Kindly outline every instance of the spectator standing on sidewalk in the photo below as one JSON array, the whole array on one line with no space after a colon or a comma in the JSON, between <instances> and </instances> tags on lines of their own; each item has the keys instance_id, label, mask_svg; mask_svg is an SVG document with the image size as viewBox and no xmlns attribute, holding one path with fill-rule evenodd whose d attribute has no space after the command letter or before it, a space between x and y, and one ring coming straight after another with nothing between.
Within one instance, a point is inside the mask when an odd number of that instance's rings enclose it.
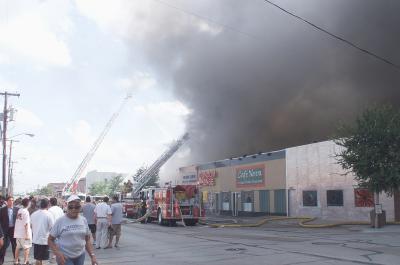
<instances>
[{"instance_id":1,"label":"spectator standing on sidewalk","mask_svg":"<svg viewBox=\"0 0 400 265\"><path fill-rule=\"evenodd\" d=\"M53 217L54 221L54 222L59 218L63 216L64 216L64 211L58 205L58 203L57 198L53 197L51 198L50 199L50 203L51 207L48 209L49 213L51 213Z\"/></svg>"},{"instance_id":2,"label":"spectator standing on sidewalk","mask_svg":"<svg viewBox=\"0 0 400 265\"><path fill-rule=\"evenodd\" d=\"M90 239L90 232L85 217L80 216L81 204L80 198L76 195L71 195L67 200L67 213L56 221L50 233L48 241L49 247L57 255L57 265L83 265L85 260L85 248L91 259L91 264L96 265L97 262Z\"/></svg>"},{"instance_id":3,"label":"spectator standing on sidewalk","mask_svg":"<svg viewBox=\"0 0 400 265\"><path fill-rule=\"evenodd\" d=\"M123 207L121 203L120 203L117 195L116 195L114 196L113 197L113 202L111 205L112 218L111 219L111 226L109 230L109 243L107 247L105 248L112 248L112 244L113 238L115 235L116 239L114 247L118 248L119 246L119 241L121 234L121 225L123 218Z\"/></svg>"},{"instance_id":4,"label":"spectator standing on sidewalk","mask_svg":"<svg viewBox=\"0 0 400 265\"><path fill-rule=\"evenodd\" d=\"M93 238L93 241L95 244L96 240L96 226L94 218L95 213L94 212L95 207L96 207L94 203L91 202L91 197L89 196L86 197L86 202L83 207L82 209L82 213L83 215L86 219Z\"/></svg>"},{"instance_id":5,"label":"spectator standing on sidewalk","mask_svg":"<svg viewBox=\"0 0 400 265\"><path fill-rule=\"evenodd\" d=\"M36 265L42 265L44 260L49 260L49 252L48 239L49 233L51 229L54 224L54 219L51 213L48 211L49 201L46 197L45 199L40 200L39 205L40 209L32 214L31 218L32 232L33 236L32 240L33 244L34 258L36 261Z\"/></svg>"},{"instance_id":6,"label":"spectator standing on sidewalk","mask_svg":"<svg viewBox=\"0 0 400 265\"><path fill-rule=\"evenodd\" d=\"M107 196L103 198L103 202L97 204L94 211L95 215L96 229L96 249L104 248L107 246L108 232L108 228L111 224L111 209L109 205L107 204L109 200Z\"/></svg>"},{"instance_id":7,"label":"spectator standing on sidewalk","mask_svg":"<svg viewBox=\"0 0 400 265\"><path fill-rule=\"evenodd\" d=\"M32 213L36 211L37 209L37 202L36 198L33 197L30 199L30 203L28 209L29 214L32 215Z\"/></svg>"},{"instance_id":8,"label":"spectator standing on sidewalk","mask_svg":"<svg viewBox=\"0 0 400 265\"><path fill-rule=\"evenodd\" d=\"M32 232L30 222L30 215L27 208L29 204L29 198L24 198L21 203L23 208L19 208L17 215L14 232L14 237L16 240L17 245L15 251L14 264L21 264L19 261L19 252L21 248L24 250L24 264L29 264L29 253L32 246Z\"/></svg>"},{"instance_id":9,"label":"spectator standing on sidewalk","mask_svg":"<svg viewBox=\"0 0 400 265\"><path fill-rule=\"evenodd\" d=\"M62 208L58 206L58 202L57 198L53 197L51 198L50 199L50 204L51 206L48 211L50 212L53 218L53 223L55 223L60 217L64 216L64 212ZM56 257L55 257L54 253L51 253L50 262L52 262L54 261Z\"/></svg>"},{"instance_id":10,"label":"spectator standing on sidewalk","mask_svg":"<svg viewBox=\"0 0 400 265\"><path fill-rule=\"evenodd\" d=\"M0 207L0 220L1 226L4 236L3 240L4 242L0 251L0 264L4 264L4 258L6 254L6 250L11 242L13 256L15 255L16 243L14 236L14 231L16 219L19 208L14 206L14 199L11 195L6 198L6 206Z\"/></svg>"}]
</instances>

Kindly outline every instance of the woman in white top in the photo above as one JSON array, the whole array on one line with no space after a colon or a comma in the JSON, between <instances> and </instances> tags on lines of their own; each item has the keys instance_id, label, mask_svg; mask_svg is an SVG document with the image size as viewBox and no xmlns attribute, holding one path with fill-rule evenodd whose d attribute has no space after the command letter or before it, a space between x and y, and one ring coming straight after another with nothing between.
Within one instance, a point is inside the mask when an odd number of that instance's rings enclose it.
<instances>
[{"instance_id":1,"label":"woman in white top","mask_svg":"<svg viewBox=\"0 0 400 265\"><path fill-rule=\"evenodd\" d=\"M19 254L20 248L24 248L24 263L21 264L30 264L28 258L29 260L29 253L32 246L32 233L30 223L30 216L27 208L29 204L29 198L24 198L21 203L23 208L19 209L17 215L14 231L14 237L16 240L17 246L15 250L15 257L14 264L19 264Z\"/></svg>"}]
</instances>

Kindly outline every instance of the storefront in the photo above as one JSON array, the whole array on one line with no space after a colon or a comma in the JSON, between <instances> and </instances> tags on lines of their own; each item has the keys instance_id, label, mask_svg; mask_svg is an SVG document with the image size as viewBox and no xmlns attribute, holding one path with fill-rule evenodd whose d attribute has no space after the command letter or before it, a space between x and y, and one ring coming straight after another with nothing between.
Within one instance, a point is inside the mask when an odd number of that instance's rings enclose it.
<instances>
[{"instance_id":1,"label":"storefront","mask_svg":"<svg viewBox=\"0 0 400 265\"><path fill-rule=\"evenodd\" d=\"M340 148L332 140L289 148L275 152L263 153L235 158L222 160L204 164L181 168L179 179L181 184L197 184L201 186L204 205L208 213L236 215L267 215L310 216L333 220L369 221L369 213L374 207L373 194L367 190L359 188L352 174L346 174L334 157L340 152ZM394 199L383 194L379 195L382 207L386 212L387 220L394 220L395 214L400 220L400 192L396 192Z\"/></svg>"},{"instance_id":2,"label":"storefront","mask_svg":"<svg viewBox=\"0 0 400 265\"><path fill-rule=\"evenodd\" d=\"M241 215L263 215L267 214L282 215L286 215L286 193L285 189L286 185L285 180L285 151L280 151L276 152L263 153L235 158L222 160L200 165L180 168L179 183L183 184L188 182L188 180L192 180L201 186L203 197L204 206L208 213L218 214Z\"/></svg>"}]
</instances>

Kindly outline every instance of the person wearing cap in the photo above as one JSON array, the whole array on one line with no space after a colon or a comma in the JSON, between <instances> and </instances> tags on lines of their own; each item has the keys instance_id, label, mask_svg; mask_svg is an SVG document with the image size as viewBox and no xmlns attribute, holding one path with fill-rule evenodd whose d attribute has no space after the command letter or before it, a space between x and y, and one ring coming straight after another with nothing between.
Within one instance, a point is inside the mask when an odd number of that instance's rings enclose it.
<instances>
[{"instance_id":1,"label":"person wearing cap","mask_svg":"<svg viewBox=\"0 0 400 265\"><path fill-rule=\"evenodd\" d=\"M80 198L76 195L71 195L67 200L67 213L56 221L50 232L48 243L51 249L56 256L57 265L83 265L85 260L85 248L90 257L92 265L96 265L97 262L91 242L90 237L90 231L86 219L80 215L81 205Z\"/></svg>"}]
</instances>

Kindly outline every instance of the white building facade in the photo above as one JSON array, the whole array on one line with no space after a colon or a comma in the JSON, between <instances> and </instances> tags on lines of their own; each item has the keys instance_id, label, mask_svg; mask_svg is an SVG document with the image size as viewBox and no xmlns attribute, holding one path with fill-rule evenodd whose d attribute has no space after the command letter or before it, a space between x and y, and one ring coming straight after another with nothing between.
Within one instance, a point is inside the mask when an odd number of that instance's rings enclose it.
<instances>
[{"instance_id":1,"label":"white building facade","mask_svg":"<svg viewBox=\"0 0 400 265\"><path fill-rule=\"evenodd\" d=\"M359 189L352 173L347 174L337 162L336 155L340 153L341 147L337 145L332 141L326 141L315 143L286 149L286 183L287 185L289 216L310 216L333 220L360 221L369 221L369 213L374 207L374 201L372 193L364 189ZM380 194L380 202L386 213L387 220L394 220L394 197L389 197L385 194Z\"/></svg>"}]
</instances>

